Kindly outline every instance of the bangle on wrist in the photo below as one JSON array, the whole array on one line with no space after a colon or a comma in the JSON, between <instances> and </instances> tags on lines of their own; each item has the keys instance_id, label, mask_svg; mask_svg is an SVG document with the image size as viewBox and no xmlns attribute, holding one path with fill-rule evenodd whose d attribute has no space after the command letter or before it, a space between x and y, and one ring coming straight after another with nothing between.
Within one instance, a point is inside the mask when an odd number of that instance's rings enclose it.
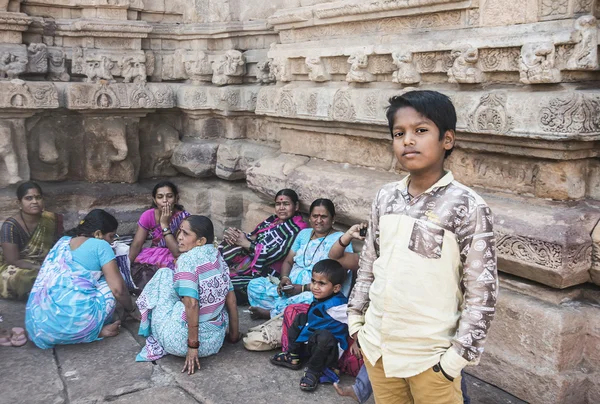
<instances>
[{"instance_id":1,"label":"bangle on wrist","mask_svg":"<svg viewBox=\"0 0 600 404\"><path fill-rule=\"evenodd\" d=\"M288 277L290 276L284 275L286 276L281 276L280 281L284 281L282 280L285 278L291 281L292 280Z\"/></svg>"},{"instance_id":2,"label":"bangle on wrist","mask_svg":"<svg viewBox=\"0 0 600 404\"><path fill-rule=\"evenodd\" d=\"M198 340L194 341L192 341L188 339L187 344L188 344L188 348L193 349L198 349L200 344Z\"/></svg>"},{"instance_id":3,"label":"bangle on wrist","mask_svg":"<svg viewBox=\"0 0 600 404\"><path fill-rule=\"evenodd\" d=\"M342 237L344 236L342 236L338 239L338 243L344 248L347 248L350 243L346 244L345 245L342 241Z\"/></svg>"},{"instance_id":4,"label":"bangle on wrist","mask_svg":"<svg viewBox=\"0 0 600 404\"><path fill-rule=\"evenodd\" d=\"M304 293L305 291L305 286L306 285L302 284L301 292Z\"/></svg>"},{"instance_id":5,"label":"bangle on wrist","mask_svg":"<svg viewBox=\"0 0 600 404\"><path fill-rule=\"evenodd\" d=\"M187 327L188 325L188 329L189 327L196 328L200 325L199 324L193 325L188 323Z\"/></svg>"},{"instance_id":6,"label":"bangle on wrist","mask_svg":"<svg viewBox=\"0 0 600 404\"><path fill-rule=\"evenodd\" d=\"M172 235L173 234L170 230L162 233L163 235L163 237L165 237L170 234Z\"/></svg>"}]
</instances>

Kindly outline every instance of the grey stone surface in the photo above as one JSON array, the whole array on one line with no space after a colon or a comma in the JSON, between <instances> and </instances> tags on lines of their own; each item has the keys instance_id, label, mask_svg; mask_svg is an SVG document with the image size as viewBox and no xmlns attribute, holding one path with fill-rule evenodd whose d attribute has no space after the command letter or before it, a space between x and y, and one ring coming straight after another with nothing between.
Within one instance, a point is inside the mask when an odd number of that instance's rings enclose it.
<instances>
[{"instance_id":1,"label":"grey stone surface","mask_svg":"<svg viewBox=\"0 0 600 404\"><path fill-rule=\"evenodd\" d=\"M32 342L28 342L24 347L0 347L0 402L8 404L59 404L66 403L66 392L60 377L52 350L40 350ZM24 303L0 300L0 315L4 319L0 324L0 328L9 329L13 327L24 327Z\"/></svg>"},{"instance_id":2,"label":"grey stone surface","mask_svg":"<svg viewBox=\"0 0 600 404\"><path fill-rule=\"evenodd\" d=\"M198 402L190 396L184 391L176 387L159 387L144 390L130 394L125 395L111 402L118 404L168 404L172 403L183 404L194 404Z\"/></svg>"},{"instance_id":3,"label":"grey stone surface","mask_svg":"<svg viewBox=\"0 0 600 404\"><path fill-rule=\"evenodd\" d=\"M322 385L313 393L302 392L298 387L301 371L293 371L271 365L267 359L275 352L251 352L244 349L242 342L235 345L226 344L216 356L200 360L202 368L193 375L182 374L183 358L168 356L153 364L149 363L136 363L134 359L144 341L141 337L134 338L137 334L138 324L128 320L123 325L119 336L88 344L56 347L56 356L52 350L40 350L31 343L21 348L0 348L0 403L23 404L104 403L133 404L189 404L199 402L205 404L254 403L353 403L350 398L337 396L332 386ZM468 389L472 404L522 404L520 400L474 377L466 375ZM0 327L23 326L25 303L0 300L0 313L3 317ZM244 332L261 322L251 320L246 307L239 307L240 331ZM348 386L354 382L352 377L342 376L341 385ZM373 397L367 403L374 404Z\"/></svg>"},{"instance_id":4,"label":"grey stone surface","mask_svg":"<svg viewBox=\"0 0 600 404\"><path fill-rule=\"evenodd\" d=\"M121 332L118 336L87 344L59 346L55 348L62 376L67 387L70 403L93 403L103 399L110 398L150 387L153 368L152 363L138 363L134 360L141 347L129 332Z\"/></svg>"}]
</instances>

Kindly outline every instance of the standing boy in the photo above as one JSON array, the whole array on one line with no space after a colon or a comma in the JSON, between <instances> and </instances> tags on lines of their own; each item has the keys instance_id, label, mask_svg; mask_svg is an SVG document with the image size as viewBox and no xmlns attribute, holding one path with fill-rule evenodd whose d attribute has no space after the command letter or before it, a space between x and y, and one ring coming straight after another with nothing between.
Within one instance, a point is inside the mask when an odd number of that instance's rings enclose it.
<instances>
[{"instance_id":1,"label":"standing boy","mask_svg":"<svg viewBox=\"0 0 600 404\"><path fill-rule=\"evenodd\" d=\"M496 308L497 276L495 246L490 209L477 193L454 180L451 172L444 170L444 160L453 150L455 139L456 114L453 104L447 96L434 91L410 91L401 96L392 97L387 112L394 152L399 162L409 175L400 182L388 184L380 189L373 203L370 220L355 287L350 297L348 308L350 335L359 342L377 403L462 403L460 372L468 363L477 364Z\"/></svg>"},{"instance_id":2,"label":"standing boy","mask_svg":"<svg viewBox=\"0 0 600 404\"><path fill-rule=\"evenodd\" d=\"M311 290L314 296L314 300L307 313L301 313L297 315L288 330L288 351L277 354L271 358L271 362L276 365L296 369L301 367L302 361L306 360L306 367L304 375L300 382L300 388L305 391L312 391L317 388L320 377L325 369L336 366L339 359L344 350L348 349L347 304L347 299L341 292L346 272L340 263L331 259L326 259L318 262L313 268L312 275Z\"/></svg>"}]
</instances>

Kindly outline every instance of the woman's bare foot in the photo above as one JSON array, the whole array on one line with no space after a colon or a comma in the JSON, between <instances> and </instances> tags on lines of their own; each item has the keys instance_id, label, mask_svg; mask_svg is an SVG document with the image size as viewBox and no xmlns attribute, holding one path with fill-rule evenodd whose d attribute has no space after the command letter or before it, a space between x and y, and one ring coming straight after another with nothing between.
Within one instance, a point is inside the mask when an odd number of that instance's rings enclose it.
<instances>
[{"instance_id":1,"label":"woman's bare foot","mask_svg":"<svg viewBox=\"0 0 600 404\"><path fill-rule=\"evenodd\" d=\"M333 385L338 395L350 397L359 402L359 400L352 387L346 387L340 388L338 384L339 383L334 383Z\"/></svg>"},{"instance_id":2,"label":"woman's bare foot","mask_svg":"<svg viewBox=\"0 0 600 404\"><path fill-rule=\"evenodd\" d=\"M258 307L250 306L249 309L251 317L251 318L255 320L260 319L270 319L270 311L266 309Z\"/></svg>"},{"instance_id":3,"label":"woman's bare foot","mask_svg":"<svg viewBox=\"0 0 600 404\"><path fill-rule=\"evenodd\" d=\"M113 337L119 334L120 329L121 321L115 321L114 323L104 326L101 331L99 335L99 337Z\"/></svg>"}]
</instances>

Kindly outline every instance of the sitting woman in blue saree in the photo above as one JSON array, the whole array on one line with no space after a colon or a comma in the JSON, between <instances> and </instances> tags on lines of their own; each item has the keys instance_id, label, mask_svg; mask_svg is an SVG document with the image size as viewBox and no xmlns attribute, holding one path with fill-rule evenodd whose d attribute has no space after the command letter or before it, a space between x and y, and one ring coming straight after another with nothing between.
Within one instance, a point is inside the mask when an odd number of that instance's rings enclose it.
<instances>
[{"instance_id":1,"label":"sitting woman in blue saree","mask_svg":"<svg viewBox=\"0 0 600 404\"><path fill-rule=\"evenodd\" d=\"M309 304L313 301L313 295L311 291L312 269L317 262L327 258L330 250L343 234L342 232L334 232L332 228L335 216L335 209L332 200L320 198L314 201L311 205L309 212L309 223L313 228L301 230L296 239L282 266L281 279L278 284L271 278L257 278L250 281L248 285L248 296L251 307L249 308L252 318L257 319L261 318L266 319L277 316L290 304L304 303ZM352 245L344 246L346 252L353 252Z\"/></svg>"},{"instance_id":2,"label":"sitting woman in blue saree","mask_svg":"<svg viewBox=\"0 0 600 404\"><path fill-rule=\"evenodd\" d=\"M189 216L181 224L177 237L180 255L176 262L174 271L168 268L163 268L158 271L146 286L137 301L142 319L138 333L146 338L146 345L136 357L136 361L154 361L168 354L186 358L183 370L191 374L200 366L199 358L216 354L222 346L228 329L230 341L234 342L239 339L237 309L235 296L229 275L229 269L217 248L213 245L214 237L213 223L206 216Z\"/></svg>"},{"instance_id":3,"label":"sitting woman in blue saree","mask_svg":"<svg viewBox=\"0 0 600 404\"><path fill-rule=\"evenodd\" d=\"M114 253L109 243L113 242L118 223L112 215L101 209L94 209L86 215L77 227L69 231L51 249L42 265L27 302L25 323L30 339L40 348L46 349L62 344L88 343L107 337L119 334L120 320L110 324L117 300L124 308L126 313L133 317L135 310L122 277L117 266Z\"/></svg>"}]
</instances>

